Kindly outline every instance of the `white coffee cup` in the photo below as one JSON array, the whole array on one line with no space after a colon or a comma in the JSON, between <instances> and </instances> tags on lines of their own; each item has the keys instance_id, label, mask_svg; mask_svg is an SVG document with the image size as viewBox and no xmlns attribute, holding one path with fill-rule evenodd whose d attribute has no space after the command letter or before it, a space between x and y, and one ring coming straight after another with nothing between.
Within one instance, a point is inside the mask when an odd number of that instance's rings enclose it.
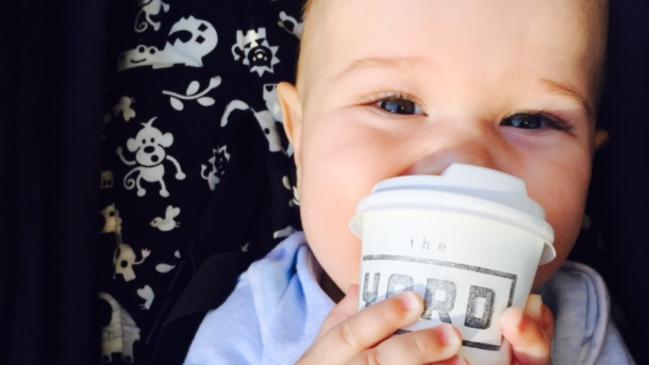
<instances>
[{"instance_id":1,"label":"white coffee cup","mask_svg":"<svg viewBox=\"0 0 649 365\"><path fill-rule=\"evenodd\" d=\"M499 324L500 315L509 306L524 308L538 265L552 261L556 255L553 245L554 233L541 206L528 197L524 181L499 171L465 164L453 164L440 176L421 175L396 177L379 183L358 205L357 214L350 222L350 228L362 241L362 255L359 310L406 290L412 290L424 297L425 307L424 313L418 322L404 329L410 331L436 326L444 322L451 323L459 329L463 337L463 346L460 354L471 364L498 365L511 363L509 345L503 338Z\"/></svg>"}]
</instances>

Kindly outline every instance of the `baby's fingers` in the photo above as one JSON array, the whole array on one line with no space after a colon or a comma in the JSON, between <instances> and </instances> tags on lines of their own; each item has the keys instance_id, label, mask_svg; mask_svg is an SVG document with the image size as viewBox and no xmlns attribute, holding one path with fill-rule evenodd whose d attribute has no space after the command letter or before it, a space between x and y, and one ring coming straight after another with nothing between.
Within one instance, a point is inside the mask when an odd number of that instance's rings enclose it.
<instances>
[{"instance_id":1,"label":"baby's fingers","mask_svg":"<svg viewBox=\"0 0 649 365\"><path fill-rule=\"evenodd\" d=\"M541 297L537 295L531 295L529 299L524 313L519 308L510 308L505 311L501 318L501 324L504 336L511 345L514 359L513 364L530 365L547 365L551 364L551 343L554 330L554 319L549 309L542 304Z\"/></svg>"},{"instance_id":2,"label":"baby's fingers","mask_svg":"<svg viewBox=\"0 0 649 365\"><path fill-rule=\"evenodd\" d=\"M333 364L345 364L360 353L373 347L399 329L412 323L423 313L423 303L421 298L411 292L406 292L376 304L344 320L319 337L302 359L303 363L310 364L322 363ZM345 316L340 317L328 322L336 322ZM331 317L336 314L332 312Z\"/></svg>"},{"instance_id":3,"label":"baby's fingers","mask_svg":"<svg viewBox=\"0 0 649 365\"><path fill-rule=\"evenodd\" d=\"M322 336L342 322L350 318L357 313L359 288L358 285L352 285L348 290L345 296L334 308L329 315L324 321L319 333L318 337Z\"/></svg>"},{"instance_id":4,"label":"baby's fingers","mask_svg":"<svg viewBox=\"0 0 649 365\"><path fill-rule=\"evenodd\" d=\"M449 360L456 356L461 346L461 336L458 331L450 325L442 325L435 328L424 330L393 336L380 344L374 348L357 355L350 364L356 365L377 364L427 364L440 361ZM450 364L457 365L466 363L460 358L456 357L452 362L444 362L444 364Z\"/></svg>"}]
</instances>

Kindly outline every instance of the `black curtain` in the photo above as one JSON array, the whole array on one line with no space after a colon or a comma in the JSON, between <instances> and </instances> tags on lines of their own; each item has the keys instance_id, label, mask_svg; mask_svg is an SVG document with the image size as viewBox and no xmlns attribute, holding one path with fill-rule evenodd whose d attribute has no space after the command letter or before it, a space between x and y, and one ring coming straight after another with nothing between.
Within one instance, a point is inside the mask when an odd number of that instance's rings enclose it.
<instances>
[{"instance_id":1,"label":"black curtain","mask_svg":"<svg viewBox=\"0 0 649 365\"><path fill-rule=\"evenodd\" d=\"M106 28L105 23L106 1L59 0L55 1L31 0L3 4L1 12L2 32L0 83L0 154L0 326L5 340L0 341L0 363L13 365L50 364L84 365L97 363L99 341L94 312L96 294L93 270L96 234L102 118L104 106Z\"/></svg>"}]
</instances>

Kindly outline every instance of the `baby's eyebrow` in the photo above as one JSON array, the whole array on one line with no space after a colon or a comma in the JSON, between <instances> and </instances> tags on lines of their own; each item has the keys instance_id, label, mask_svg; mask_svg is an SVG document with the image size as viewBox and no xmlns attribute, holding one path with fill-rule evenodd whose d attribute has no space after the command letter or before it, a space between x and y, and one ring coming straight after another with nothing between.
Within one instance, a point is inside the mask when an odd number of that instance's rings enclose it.
<instances>
[{"instance_id":1,"label":"baby's eyebrow","mask_svg":"<svg viewBox=\"0 0 649 365\"><path fill-rule=\"evenodd\" d=\"M337 81L354 72L361 70L384 69L409 69L415 66L426 64L430 65L431 61L421 57L367 57L358 59L353 61L346 67L332 78L332 81ZM540 80L542 86L551 93L564 96L576 101L579 105L583 107L589 119L593 116L593 109L583 96L572 88L560 82L542 78Z\"/></svg>"},{"instance_id":2,"label":"baby's eyebrow","mask_svg":"<svg viewBox=\"0 0 649 365\"><path fill-rule=\"evenodd\" d=\"M368 58L363 58L352 61L348 66L338 73L332 78L332 81L337 81L349 74L361 70L400 68L409 68L419 64L427 63L426 59L419 57L366 57Z\"/></svg>"},{"instance_id":3,"label":"baby's eyebrow","mask_svg":"<svg viewBox=\"0 0 649 365\"><path fill-rule=\"evenodd\" d=\"M584 97L570 87L559 82L543 78L539 80L545 89L555 94L562 95L571 99L575 101L582 106L585 110L589 118L593 116L593 109Z\"/></svg>"}]
</instances>

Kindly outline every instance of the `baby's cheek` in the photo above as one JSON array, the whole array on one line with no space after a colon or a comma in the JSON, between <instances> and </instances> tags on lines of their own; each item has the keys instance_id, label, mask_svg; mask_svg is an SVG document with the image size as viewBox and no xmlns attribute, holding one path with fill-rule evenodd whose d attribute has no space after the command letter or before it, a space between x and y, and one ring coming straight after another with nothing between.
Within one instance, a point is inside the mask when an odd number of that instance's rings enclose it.
<instances>
[{"instance_id":1,"label":"baby's cheek","mask_svg":"<svg viewBox=\"0 0 649 365\"><path fill-rule=\"evenodd\" d=\"M361 259L360 244L356 244L356 238L342 242L335 246L328 247L326 266L323 265L328 274L334 281L340 289L344 291L352 284L359 284Z\"/></svg>"},{"instance_id":2,"label":"baby's cheek","mask_svg":"<svg viewBox=\"0 0 649 365\"><path fill-rule=\"evenodd\" d=\"M550 200L540 202L545 209L548 223L552 226L555 235L553 245L557 254L554 260L549 263L539 267L535 279L533 289L537 290L551 278L566 260L573 248L582 227L585 201L585 193L580 189L566 190L557 193L555 198Z\"/></svg>"}]
</instances>

